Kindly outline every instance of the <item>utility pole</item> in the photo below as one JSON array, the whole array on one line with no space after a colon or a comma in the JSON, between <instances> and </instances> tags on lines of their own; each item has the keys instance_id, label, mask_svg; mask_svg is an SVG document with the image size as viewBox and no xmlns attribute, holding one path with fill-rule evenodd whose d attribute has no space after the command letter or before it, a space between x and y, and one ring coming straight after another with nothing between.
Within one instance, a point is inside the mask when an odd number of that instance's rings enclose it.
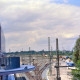
<instances>
[{"instance_id":1,"label":"utility pole","mask_svg":"<svg viewBox=\"0 0 80 80\"><path fill-rule=\"evenodd\" d=\"M23 53L23 49L22 47L22 51Z\"/></svg>"},{"instance_id":2,"label":"utility pole","mask_svg":"<svg viewBox=\"0 0 80 80\"><path fill-rule=\"evenodd\" d=\"M9 54L11 51L11 49L9 49Z\"/></svg>"},{"instance_id":3,"label":"utility pole","mask_svg":"<svg viewBox=\"0 0 80 80\"><path fill-rule=\"evenodd\" d=\"M31 51L30 48L29 46L29 51Z\"/></svg>"},{"instance_id":4,"label":"utility pole","mask_svg":"<svg viewBox=\"0 0 80 80\"><path fill-rule=\"evenodd\" d=\"M50 45L50 37L48 37L48 45L49 57L49 61L50 65L49 69L50 75L52 75L52 71L51 60L51 56Z\"/></svg>"},{"instance_id":5,"label":"utility pole","mask_svg":"<svg viewBox=\"0 0 80 80\"><path fill-rule=\"evenodd\" d=\"M29 63L31 66L31 50L29 46Z\"/></svg>"},{"instance_id":6,"label":"utility pole","mask_svg":"<svg viewBox=\"0 0 80 80\"><path fill-rule=\"evenodd\" d=\"M73 66L62 66L64 65L60 66L59 63L59 54L58 41L58 37L56 40L56 49L57 59L57 63L55 67L57 72L57 75L56 80L61 80L60 73L60 72L59 68L68 67L75 67Z\"/></svg>"},{"instance_id":7,"label":"utility pole","mask_svg":"<svg viewBox=\"0 0 80 80\"><path fill-rule=\"evenodd\" d=\"M57 62L56 66L58 67L56 67L57 73L57 78L56 76L57 80L61 80L59 67L59 51L58 42L58 38L56 38L56 50L57 58Z\"/></svg>"}]
</instances>

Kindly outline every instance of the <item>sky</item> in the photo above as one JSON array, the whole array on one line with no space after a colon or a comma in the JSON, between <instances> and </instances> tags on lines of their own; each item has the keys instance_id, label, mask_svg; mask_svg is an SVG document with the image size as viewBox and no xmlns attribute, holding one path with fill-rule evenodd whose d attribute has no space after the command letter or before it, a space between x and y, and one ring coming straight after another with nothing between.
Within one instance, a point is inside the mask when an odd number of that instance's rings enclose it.
<instances>
[{"instance_id":1,"label":"sky","mask_svg":"<svg viewBox=\"0 0 80 80\"><path fill-rule=\"evenodd\" d=\"M50 37L51 44L52 50L55 50L56 48L56 38L60 39L59 40L59 50L72 50L75 45L75 43L80 34L80 0L0 0L0 22L3 29L3 30L5 36L6 48L6 52L10 51L9 50L13 52L17 51L21 51L21 50L26 51L30 50L29 49L30 46L32 51L33 50L39 51L45 49L43 50L48 50L48 37Z\"/></svg>"}]
</instances>

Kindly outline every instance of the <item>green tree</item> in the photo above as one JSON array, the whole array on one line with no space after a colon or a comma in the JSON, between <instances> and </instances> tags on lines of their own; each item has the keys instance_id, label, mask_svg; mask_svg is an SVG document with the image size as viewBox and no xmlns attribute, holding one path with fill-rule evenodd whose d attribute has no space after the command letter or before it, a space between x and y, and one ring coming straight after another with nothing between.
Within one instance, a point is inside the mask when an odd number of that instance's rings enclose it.
<instances>
[{"instance_id":1,"label":"green tree","mask_svg":"<svg viewBox=\"0 0 80 80\"><path fill-rule=\"evenodd\" d=\"M78 38L75 45L73 55L73 60L75 64L76 64L79 59L80 61L80 38Z\"/></svg>"},{"instance_id":2,"label":"green tree","mask_svg":"<svg viewBox=\"0 0 80 80\"><path fill-rule=\"evenodd\" d=\"M75 63L76 69L74 70L72 70L73 80L80 80L80 38L78 38L75 45L73 55L73 62Z\"/></svg>"},{"instance_id":3,"label":"green tree","mask_svg":"<svg viewBox=\"0 0 80 80\"><path fill-rule=\"evenodd\" d=\"M76 69L72 70L73 80L80 80L80 60L78 60L76 64Z\"/></svg>"}]
</instances>

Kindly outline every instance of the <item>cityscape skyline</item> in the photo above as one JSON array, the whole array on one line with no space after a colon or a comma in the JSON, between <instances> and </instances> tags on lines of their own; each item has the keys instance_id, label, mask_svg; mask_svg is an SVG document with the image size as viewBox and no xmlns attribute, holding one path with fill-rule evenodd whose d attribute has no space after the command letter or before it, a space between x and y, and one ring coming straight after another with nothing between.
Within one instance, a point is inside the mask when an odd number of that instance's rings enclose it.
<instances>
[{"instance_id":1,"label":"cityscape skyline","mask_svg":"<svg viewBox=\"0 0 80 80\"><path fill-rule=\"evenodd\" d=\"M29 48L30 46L32 50L37 50L35 51L42 50L48 50L48 37L50 37L51 41L51 45L54 51L56 49L55 44L56 46L56 38L60 39L59 40L59 49L62 50L72 50L75 44L77 38L79 37L80 33L79 29L80 23L79 24L80 18L80 1L78 0L77 1L73 0L28 0L30 1L26 0L1 0L0 3L0 9L1 11L0 16L0 20L1 26L3 29L6 41L6 51L10 51L8 50L11 49L11 51L21 51L22 49L25 50L29 50Z\"/></svg>"}]
</instances>

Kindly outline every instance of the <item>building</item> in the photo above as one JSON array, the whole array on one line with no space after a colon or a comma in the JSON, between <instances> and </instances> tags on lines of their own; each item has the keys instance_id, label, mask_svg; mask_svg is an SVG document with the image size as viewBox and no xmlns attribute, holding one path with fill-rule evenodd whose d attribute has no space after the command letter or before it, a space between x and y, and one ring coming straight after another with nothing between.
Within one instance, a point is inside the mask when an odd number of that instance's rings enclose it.
<instances>
[{"instance_id":1,"label":"building","mask_svg":"<svg viewBox=\"0 0 80 80\"><path fill-rule=\"evenodd\" d=\"M5 37L1 27L1 24L0 27L0 51L4 53L5 51Z\"/></svg>"},{"instance_id":2,"label":"building","mask_svg":"<svg viewBox=\"0 0 80 80\"><path fill-rule=\"evenodd\" d=\"M6 57L4 53L5 53L5 39L4 35L2 31L1 24L0 27L0 80L12 80L8 78L10 74L14 74L13 75L17 73L20 73L27 72L31 71L35 69L35 66L29 65L20 65L20 57Z\"/></svg>"}]
</instances>

